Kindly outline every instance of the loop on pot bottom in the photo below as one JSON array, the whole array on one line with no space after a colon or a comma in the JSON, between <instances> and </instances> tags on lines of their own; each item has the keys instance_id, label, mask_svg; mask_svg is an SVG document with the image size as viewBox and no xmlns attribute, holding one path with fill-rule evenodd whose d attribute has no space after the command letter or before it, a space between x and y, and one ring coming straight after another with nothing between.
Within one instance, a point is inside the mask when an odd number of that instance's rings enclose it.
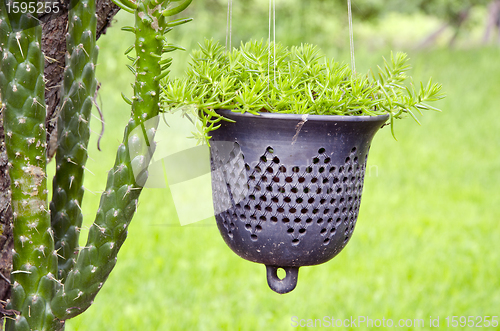
<instances>
[{"instance_id":1,"label":"loop on pot bottom","mask_svg":"<svg viewBox=\"0 0 500 331\"><path fill-rule=\"evenodd\" d=\"M284 267L272 266L266 265L267 277L267 281L270 288L274 291L280 294L284 294L292 291L296 286L298 278L299 267ZM277 272L280 268L284 269L287 275L282 279L278 278Z\"/></svg>"}]
</instances>

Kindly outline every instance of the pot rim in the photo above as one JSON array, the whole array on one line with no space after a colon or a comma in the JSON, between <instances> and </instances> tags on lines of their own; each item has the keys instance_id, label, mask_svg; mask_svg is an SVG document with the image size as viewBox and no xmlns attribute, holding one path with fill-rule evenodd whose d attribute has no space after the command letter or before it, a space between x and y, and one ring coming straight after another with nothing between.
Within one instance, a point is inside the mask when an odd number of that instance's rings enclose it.
<instances>
[{"instance_id":1,"label":"pot rim","mask_svg":"<svg viewBox=\"0 0 500 331\"><path fill-rule=\"evenodd\" d=\"M281 119L286 120L290 120L299 121L304 120L304 116L307 116L307 121L323 121L328 122L332 121L343 122L375 122L389 119L390 115L388 114L373 116L366 115L356 116L332 115L324 115L302 114L276 113L260 112L256 115L248 112L239 112L233 111L229 109L217 109L216 112L225 117L229 114L245 118L253 118L272 119L279 120Z\"/></svg>"}]
</instances>

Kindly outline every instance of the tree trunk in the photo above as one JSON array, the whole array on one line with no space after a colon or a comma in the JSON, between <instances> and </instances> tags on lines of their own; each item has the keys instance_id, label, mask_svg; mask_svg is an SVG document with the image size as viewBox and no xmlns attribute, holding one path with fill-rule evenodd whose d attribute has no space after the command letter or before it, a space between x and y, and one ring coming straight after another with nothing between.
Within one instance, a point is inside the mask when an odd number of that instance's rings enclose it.
<instances>
[{"instance_id":1,"label":"tree trunk","mask_svg":"<svg viewBox=\"0 0 500 331\"><path fill-rule=\"evenodd\" d=\"M490 3L488 7L488 17L485 32L483 39L483 43L485 44L489 42L491 34L493 30L497 30L498 34L498 40L500 43L500 0L495 0Z\"/></svg>"},{"instance_id":2,"label":"tree trunk","mask_svg":"<svg viewBox=\"0 0 500 331\"><path fill-rule=\"evenodd\" d=\"M46 58L44 71L46 82L45 100L47 107L47 117L46 122L48 141L51 137L55 138L56 121L60 98L60 89L65 63L68 5L69 1L59 1L60 12L56 14L43 14L39 18L43 25L42 49ZM0 316L14 314L5 309L5 303L10 297L10 274L12 267L12 251L13 247L12 228L12 213L10 197L10 181L8 173L8 162L4 143L3 114L0 108ZM111 0L97 0L97 38L105 33L119 9ZM57 142L51 139L51 145L46 153L49 158L53 156ZM3 326L0 322L0 330Z\"/></svg>"}]
</instances>

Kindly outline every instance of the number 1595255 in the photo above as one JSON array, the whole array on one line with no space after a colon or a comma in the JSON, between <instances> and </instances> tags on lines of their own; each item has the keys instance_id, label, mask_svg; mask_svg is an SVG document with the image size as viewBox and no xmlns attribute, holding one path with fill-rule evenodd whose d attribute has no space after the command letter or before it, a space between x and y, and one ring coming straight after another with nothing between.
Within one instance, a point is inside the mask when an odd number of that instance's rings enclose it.
<instances>
[{"instance_id":1,"label":"number 1595255","mask_svg":"<svg viewBox=\"0 0 500 331\"><path fill-rule=\"evenodd\" d=\"M445 318L448 327L466 327L464 326L473 327L496 327L499 325L498 316L449 316Z\"/></svg>"},{"instance_id":2,"label":"number 1595255","mask_svg":"<svg viewBox=\"0 0 500 331\"><path fill-rule=\"evenodd\" d=\"M15 13L27 14L28 13L33 14L38 13L36 14L40 14L47 13L45 14L54 13L58 13L60 9L59 10L58 2L27 2L7 1L6 4L8 14Z\"/></svg>"}]
</instances>

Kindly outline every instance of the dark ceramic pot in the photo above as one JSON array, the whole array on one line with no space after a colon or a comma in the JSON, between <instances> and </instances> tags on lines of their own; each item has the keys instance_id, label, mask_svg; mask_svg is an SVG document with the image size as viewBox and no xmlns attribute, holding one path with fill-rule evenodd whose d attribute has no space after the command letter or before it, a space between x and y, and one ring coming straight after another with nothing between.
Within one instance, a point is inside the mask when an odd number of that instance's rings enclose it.
<instances>
[{"instance_id":1,"label":"dark ceramic pot","mask_svg":"<svg viewBox=\"0 0 500 331\"><path fill-rule=\"evenodd\" d=\"M366 162L371 141L377 131L387 120L389 116L332 116L279 114L263 113L259 116L222 110L218 113L236 122L222 122L221 127L211 133L211 151L213 196L217 225L224 240L235 253L245 259L266 265L268 285L277 293L288 293L296 287L299 267L324 263L334 257L346 246L354 230L360 205ZM286 270L286 276L281 280L277 275L278 267Z\"/></svg>"}]
</instances>

